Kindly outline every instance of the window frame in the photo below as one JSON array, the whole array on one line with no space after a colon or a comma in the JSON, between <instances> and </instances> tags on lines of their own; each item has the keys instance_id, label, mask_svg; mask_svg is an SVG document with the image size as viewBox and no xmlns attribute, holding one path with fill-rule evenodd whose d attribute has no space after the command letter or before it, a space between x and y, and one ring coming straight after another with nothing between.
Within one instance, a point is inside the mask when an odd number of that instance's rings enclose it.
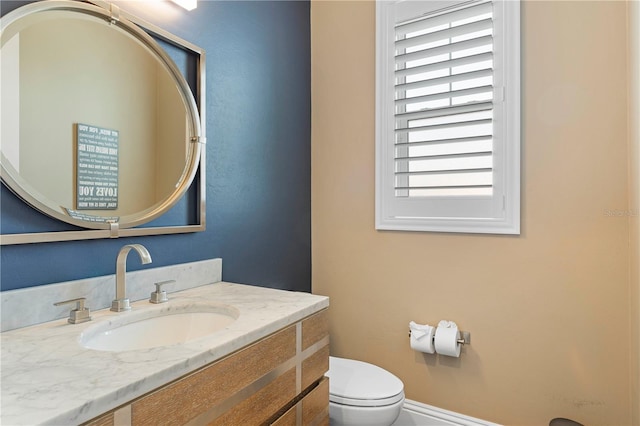
<instances>
[{"instance_id":1,"label":"window frame","mask_svg":"<svg viewBox=\"0 0 640 426\"><path fill-rule=\"evenodd\" d=\"M404 215L399 215L395 193L395 179L394 132L396 124L394 102L395 98L394 81L395 62L394 57L395 25L431 12L451 6L476 2L462 1L431 1L398 0L394 1L377 1L376 6L376 190L375 221L376 229L383 230L508 234L520 234L520 2L512 0L493 0L494 73L493 106L493 161L494 167L493 180L494 194L490 196L438 196L409 198L400 202L406 203L411 214L406 214L407 209L402 209ZM429 205L443 207L446 214L440 211L435 214ZM491 207L487 207L487 198L491 198Z\"/></svg>"}]
</instances>

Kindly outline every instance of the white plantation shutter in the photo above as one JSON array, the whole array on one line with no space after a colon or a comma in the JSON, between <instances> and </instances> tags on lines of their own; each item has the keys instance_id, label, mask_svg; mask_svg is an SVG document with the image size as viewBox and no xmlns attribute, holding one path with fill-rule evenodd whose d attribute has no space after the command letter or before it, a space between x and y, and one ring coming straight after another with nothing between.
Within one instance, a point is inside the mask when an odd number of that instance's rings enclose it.
<instances>
[{"instance_id":1,"label":"white plantation shutter","mask_svg":"<svg viewBox=\"0 0 640 426\"><path fill-rule=\"evenodd\" d=\"M418 196L492 193L492 155L493 67L492 6L490 2L468 5L395 27L395 126L396 196Z\"/></svg>"},{"instance_id":2,"label":"white plantation shutter","mask_svg":"<svg viewBox=\"0 0 640 426\"><path fill-rule=\"evenodd\" d=\"M495 2L483 0L468 1L413 1L379 2L377 22L377 134L376 225L378 229L422 230L464 232L519 233L519 34L519 4L515 2Z\"/></svg>"}]
</instances>

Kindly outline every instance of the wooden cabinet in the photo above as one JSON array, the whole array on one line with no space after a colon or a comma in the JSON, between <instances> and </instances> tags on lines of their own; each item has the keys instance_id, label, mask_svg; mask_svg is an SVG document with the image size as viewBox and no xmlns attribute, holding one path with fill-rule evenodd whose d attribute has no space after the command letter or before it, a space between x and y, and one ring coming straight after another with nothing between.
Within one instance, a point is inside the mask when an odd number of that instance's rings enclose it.
<instances>
[{"instance_id":1,"label":"wooden cabinet","mask_svg":"<svg viewBox=\"0 0 640 426\"><path fill-rule=\"evenodd\" d=\"M129 424L136 426L185 425L236 425L240 426L263 425L328 425L329 388L324 373L329 370L328 311L325 309L232 354L183 377L87 423L91 426L105 426Z\"/></svg>"}]
</instances>

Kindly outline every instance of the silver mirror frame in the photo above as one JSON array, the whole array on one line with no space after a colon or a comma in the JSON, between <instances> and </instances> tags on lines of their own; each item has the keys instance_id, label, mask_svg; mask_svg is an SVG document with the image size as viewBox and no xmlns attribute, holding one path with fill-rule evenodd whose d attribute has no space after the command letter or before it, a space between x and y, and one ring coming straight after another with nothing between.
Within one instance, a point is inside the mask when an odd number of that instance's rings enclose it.
<instances>
[{"instance_id":1,"label":"silver mirror frame","mask_svg":"<svg viewBox=\"0 0 640 426\"><path fill-rule=\"evenodd\" d=\"M3 160L0 175L4 184L22 200L41 213L70 224L86 229L74 231L67 231L2 234L0 238L0 245L7 245L138 236L186 233L204 231L206 224L206 175L205 164L206 158L205 115L205 82L206 78L204 50L152 24L122 10L110 3L99 0L84 2L69 0L52 0L32 3L22 6L1 18L2 30L13 22L30 14L54 10L68 10L91 15L103 19L119 27L135 37L155 54L166 65L177 84L187 109L190 140L194 148L190 150L185 171L174 193L167 199L136 215L135 219L122 224L105 222L89 222L70 217L52 209L40 201L24 188L29 186L10 168L5 166ZM192 184L197 185L197 223L189 225L146 227L135 228L159 217L176 204ZM185 79L167 54L148 33L197 56L197 104Z\"/></svg>"}]
</instances>

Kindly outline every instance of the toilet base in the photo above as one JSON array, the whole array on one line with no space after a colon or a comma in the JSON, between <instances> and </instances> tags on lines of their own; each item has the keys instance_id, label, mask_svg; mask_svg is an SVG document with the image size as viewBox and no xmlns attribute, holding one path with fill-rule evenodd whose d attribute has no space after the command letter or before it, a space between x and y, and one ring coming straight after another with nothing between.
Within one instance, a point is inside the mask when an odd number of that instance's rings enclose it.
<instances>
[{"instance_id":1,"label":"toilet base","mask_svg":"<svg viewBox=\"0 0 640 426\"><path fill-rule=\"evenodd\" d=\"M330 402L329 406L330 414L330 422L331 426L390 426L398 417L404 403L404 397L403 399L391 405L376 407L360 407L343 405Z\"/></svg>"}]
</instances>

